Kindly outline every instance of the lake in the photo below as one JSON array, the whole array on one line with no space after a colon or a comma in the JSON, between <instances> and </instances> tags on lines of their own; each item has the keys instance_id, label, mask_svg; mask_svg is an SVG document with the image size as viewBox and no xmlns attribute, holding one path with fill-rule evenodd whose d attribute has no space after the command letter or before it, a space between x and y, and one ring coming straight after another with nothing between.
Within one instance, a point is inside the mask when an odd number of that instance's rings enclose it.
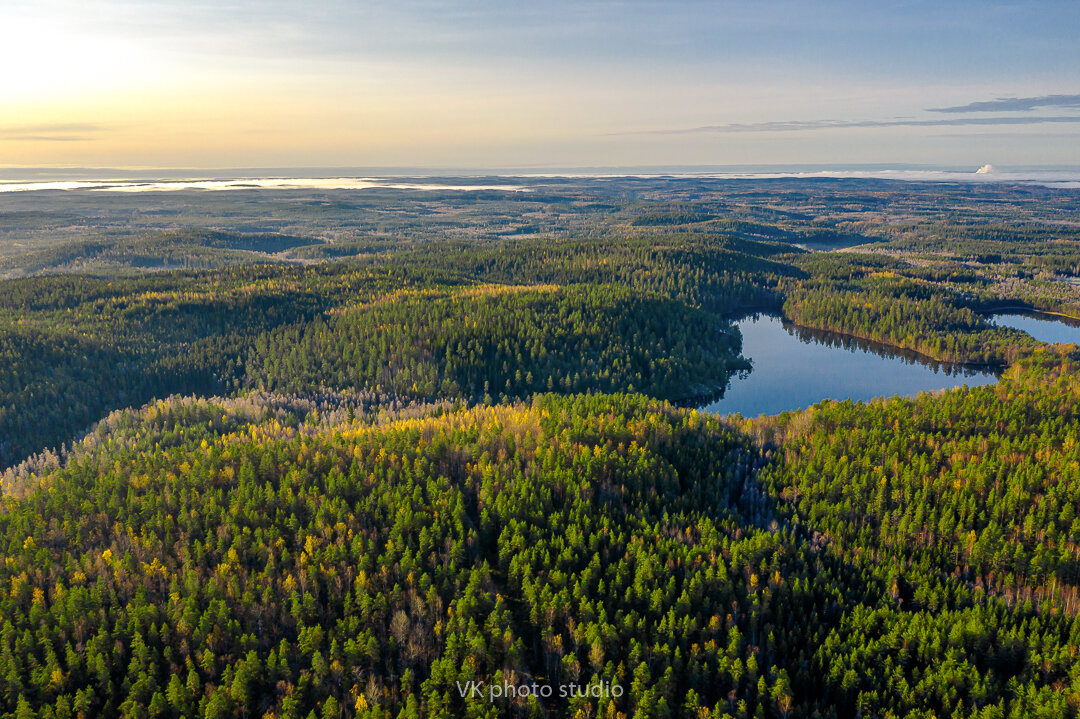
<instances>
[{"instance_id":1,"label":"lake","mask_svg":"<svg viewBox=\"0 0 1080 719\"><path fill-rule=\"evenodd\" d=\"M1018 311L994 314L991 318L996 325L1018 329L1026 332L1039 341L1050 343L1065 343L1080 344L1080 321L1060 316L1034 312Z\"/></svg>"},{"instance_id":2,"label":"lake","mask_svg":"<svg viewBox=\"0 0 1080 719\"><path fill-rule=\"evenodd\" d=\"M997 377L993 371L932 362L914 354L842 335L797 327L771 314L756 314L736 322L743 336L742 354L752 361L753 369L733 376L723 397L701 409L724 414L738 412L748 417L804 408L826 399L865 401L876 397L896 395L914 395L922 391L937 390L965 385L976 386L996 383Z\"/></svg>"}]
</instances>

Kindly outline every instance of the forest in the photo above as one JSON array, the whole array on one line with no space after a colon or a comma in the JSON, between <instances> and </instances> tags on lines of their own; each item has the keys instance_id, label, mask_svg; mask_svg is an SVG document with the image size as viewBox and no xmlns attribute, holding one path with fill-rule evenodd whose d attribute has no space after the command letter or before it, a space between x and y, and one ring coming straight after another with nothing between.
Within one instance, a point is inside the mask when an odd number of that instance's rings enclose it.
<instances>
[{"instance_id":1,"label":"forest","mask_svg":"<svg viewBox=\"0 0 1080 719\"><path fill-rule=\"evenodd\" d=\"M670 718L1079 717L1080 707L1080 350L995 324L988 313L1009 306L1080 316L1080 235L1061 216L1080 212L1080 191L873 181L522 178L528 192L240 191L233 193L62 194L0 199L0 422L0 717L32 717L472 717ZM995 368L1001 379L990 385L861 402L829 400L773 416L722 415L700 410L755 364L734 321L747 312L767 311L803 327L881 343L931 360ZM508 697L501 687L551 687Z\"/></svg>"}]
</instances>

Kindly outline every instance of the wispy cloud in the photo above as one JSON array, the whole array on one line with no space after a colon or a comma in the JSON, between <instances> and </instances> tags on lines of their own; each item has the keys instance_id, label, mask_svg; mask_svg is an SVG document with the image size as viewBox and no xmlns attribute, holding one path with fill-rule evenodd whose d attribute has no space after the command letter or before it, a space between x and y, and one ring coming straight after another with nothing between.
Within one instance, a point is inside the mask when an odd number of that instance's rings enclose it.
<instances>
[{"instance_id":1,"label":"wispy cloud","mask_svg":"<svg viewBox=\"0 0 1080 719\"><path fill-rule=\"evenodd\" d=\"M41 123L37 124L12 126L0 126L0 141L70 142L80 142L93 140L95 136L109 129L104 125L93 123Z\"/></svg>"},{"instance_id":2,"label":"wispy cloud","mask_svg":"<svg viewBox=\"0 0 1080 719\"><path fill-rule=\"evenodd\" d=\"M972 102L964 105L936 108L929 108L927 111L941 113L962 113L981 112L1030 111L1037 108L1049 107L1080 108L1080 94L1055 94L1036 97L1014 98L997 98L993 100Z\"/></svg>"},{"instance_id":3,"label":"wispy cloud","mask_svg":"<svg viewBox=\"0 0 1080 719\"><path fill-rule=\"evenodd\" d=\"M1080 123L1080 116L1036 116L1018 117L1004 116L997 117L937 119L927 120L904 119L886 120L826 120L804 121L778 121L751 123L736 123L701 126L690 128L638 131L632 134L673 135L707 133L773 132L788 132L851 128L933 127L952 126L984 126L1068 123Z\"/></svg>"},{"instance_id":4,"label":"wispy cloud","mask_svg":"<svg viewBox=\"0 0 1080 719\"><path fill-rule=\"evenodd\" d=\"M14 135L0 134L0 141L18 141L41 142L83 142L92 140L93 138L88 136L72 135Z\"/></svg>"}]
</instances>

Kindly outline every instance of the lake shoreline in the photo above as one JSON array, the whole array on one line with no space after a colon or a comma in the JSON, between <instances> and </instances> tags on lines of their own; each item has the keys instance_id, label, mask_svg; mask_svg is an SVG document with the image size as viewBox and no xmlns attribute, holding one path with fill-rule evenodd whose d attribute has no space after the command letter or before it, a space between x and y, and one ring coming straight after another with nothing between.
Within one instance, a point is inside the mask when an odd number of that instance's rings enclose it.
<instances>
[{"instance_id":1,"label":"lake shoreline","mask_svg":"<svg viewBox=\"0 0 1080 719\"><path fill-rule=\"evenodd\" d=\"M856 333L825 327L817 327L797 322L793 320L781 311L763 310L754 310L737 319L742 319L753 314L762 314L773 315L794 328L814 332L827 333L841 339L859 340L868 344L873 348L881 348L898 355L905 356L909 355L927 362L946 366L968 368L975 370L998 370L1003 371L1009 367L1008 362L962 362L938 358L920 351Z\"/></svg>"},{"instance_id":2,"label":"lake shoreline","mask_svg":"<svg viewBox=\"0 0 1080 719\"><path fill-rule=\"evenodd\" d=\"M1014 310L996 313L992 318L996 326L1007 327L1024 332L1040 343L1051 345L1080 345L1080 321L1058 313L1028 310Z\"/></svg>"},{"instance_id":3,"label":"lake shoreline","mask_svg":"<svg viewBox=\"0 0 1080 719\"><path fill-rule=\"evenodd\" d=\"M780 311L748 311L737 323L743 338L742 354L751 360L754 369L742 376L733 376L729 387L717 401L701 405L697 409L721 415L739 414L749 417L801 410L825 400L867 402L881 397L912 396L925 392L996 384L1001 375L998 367L941 362L921 354L854 335L798 325L791 322Z\"/></svg>"},{"instance_id":4,"label":"lake shoreline","mask_svg":"<svg viewBox=\"0 0 1080 719\"><path fill-rule=\"evenodd\" d=\"M1064 318L1080 324L1080 317L1061 312L1041 309L1028 306L1018 305L1011 305L987 310L978 310L977 312L982 315L991 315L1007 313L1027 313L1039 315L1047 315L1053 317Z\"/></svg>"}]
</instances>

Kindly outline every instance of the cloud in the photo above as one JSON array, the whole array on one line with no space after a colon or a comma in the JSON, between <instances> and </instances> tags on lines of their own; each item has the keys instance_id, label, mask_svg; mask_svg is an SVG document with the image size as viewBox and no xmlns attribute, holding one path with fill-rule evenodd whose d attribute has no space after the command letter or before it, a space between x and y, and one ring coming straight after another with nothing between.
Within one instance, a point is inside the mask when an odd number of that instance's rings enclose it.
<instances>
[{"instance_id":1,"label":"cloud","mask_svg":"<svg viewBox=\"0 0 1080 719\"><path fill-rule=\"evenodd\" d=\"M1080 94L1056 94L1036 97L1016 98L998 98L993 100L973 102L965 105L937 108L929 108L927 111L941 113L957 113L1005 111L1030 111L1037 108L1048 107L1080 108Z\"/></svg>"},{"instance_id":2,"label":"cloud","mask_svg":"<svg viewBox=\"0 0 1080 719\"><path fill-rule=\"evenodd\" d=\"M0 141L57 142L82 142L94 140L92 136L109 130L107 126L95 123L41 123L39 124L8 126L0 126Z\"/></svg>"},{"instance_id":3,"label":"cloud","mask_svg":"<svg viewBox=\"0 0 1080 719\"><path fill-rule=\"evenodd\" d=\"M779 121L752 123L736 123L702 126L690 128L643 131L629 134L651 134L666 135L714 133L767 132L785 132L851 128L931 127L954 126L976 126L1021 125L1063 123L1080 123L1080 116L1045 116L965 118L922 120L899 119L893 120L850 120Z\"/></svg>"}]
</instances>

